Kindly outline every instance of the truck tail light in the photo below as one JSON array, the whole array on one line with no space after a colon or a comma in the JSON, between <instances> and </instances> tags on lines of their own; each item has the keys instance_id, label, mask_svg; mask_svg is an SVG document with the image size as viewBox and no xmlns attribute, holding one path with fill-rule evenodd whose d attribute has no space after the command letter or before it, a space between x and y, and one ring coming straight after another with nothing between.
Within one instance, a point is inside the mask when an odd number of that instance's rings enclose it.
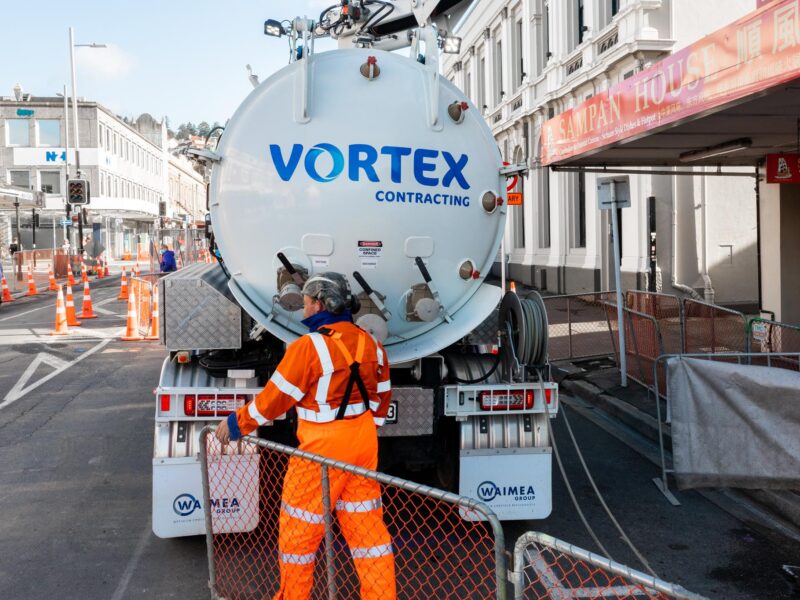
<instances>
[{"instance_id":1,"label":"truck tail light","mask_svg":"<svg viewBox=\"0 0 800 600\"><path fill-rule=\"evenodd\" d=\"M494 411L515 410L532 409L534 405L534 394L533 390L489 391L479 391L479 398L481 410Z\"/></svg>"},{"instance_id":2,"label":"truck tail light","mask_svg":"<svg viewBox=\"0 0 800 600\"><path fill-rule=\"evenodd\" d=\"M248 400L248 396L243 394L201 394L199 395L188 395L184 397L184 413L188 416L225 416L230 414L245 404Z\"/></svg>"},{"instance_id":3,"label":"truck tail light","mask_svg":"<svg viewBox=\"0 0 800 600\"><path fill-rule=\"evenodd\" d=\"M552 388L545 388L544 392L545 400L545 401L548 405L551 404L552 396Z\"/></svg>"},{"instance_id":4,"label":"truck tail light","mask_svg":"<svg viewBox=\"0 0 800 600\"><path fill-rule=\"evenodd\" d=\"M160 400L160 412L169 412L170 408L170 394L161 394L159 398Z\"/></svg>"}]
</instances>

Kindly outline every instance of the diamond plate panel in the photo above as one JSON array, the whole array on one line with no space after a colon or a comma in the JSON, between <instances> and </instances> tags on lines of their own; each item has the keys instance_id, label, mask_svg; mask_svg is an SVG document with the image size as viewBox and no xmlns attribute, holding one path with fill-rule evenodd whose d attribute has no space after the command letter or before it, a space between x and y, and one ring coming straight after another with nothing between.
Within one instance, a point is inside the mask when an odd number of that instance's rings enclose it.
<instances>
[{"instance_id":1,"label":"diamond plate panel","mask_svg":"<svg viewBox=\"0 0 800 600\"><path fill-rule=\"evenodd\" d=\"M223 274L217 265L198 264L175 273L160 280L160 303L162 339L168 350L237 349L241 347L242 311L238 304L226 295L223 291L227 291Z\"/></svg>"},{"instance_id":2,"label":"diamond plate panel","mask_svg":"<svg viewBox=\"0 0 800 600\"><path fill-rule=\"evenodd\" d=\"M397 423L387 423L378 430L379 437L387 437L429 435L433 434L434 396L433 390L419 387L400 387L392 389L392 400L397 402Z\"/></svg>"}]
</instances>

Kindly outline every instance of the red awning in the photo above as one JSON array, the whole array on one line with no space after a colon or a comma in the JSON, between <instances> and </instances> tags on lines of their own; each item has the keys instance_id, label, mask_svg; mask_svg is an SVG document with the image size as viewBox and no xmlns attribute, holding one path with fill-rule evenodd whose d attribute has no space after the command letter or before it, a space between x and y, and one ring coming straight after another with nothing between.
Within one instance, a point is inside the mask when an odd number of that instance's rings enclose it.
<instances>
[{"instance_id":1,"label":"red awning","mask_svg":"<svg viewBox=\"0 0 800 600\"><path fill-rule=\"evenodd\" d=\"M769 152L797 150L800 127L800 0L782 0L767 4L747 16L677 52L645 70L544 123L541 140L543 165L607 166L756 165Z\"/></svg>"}]
</instances>

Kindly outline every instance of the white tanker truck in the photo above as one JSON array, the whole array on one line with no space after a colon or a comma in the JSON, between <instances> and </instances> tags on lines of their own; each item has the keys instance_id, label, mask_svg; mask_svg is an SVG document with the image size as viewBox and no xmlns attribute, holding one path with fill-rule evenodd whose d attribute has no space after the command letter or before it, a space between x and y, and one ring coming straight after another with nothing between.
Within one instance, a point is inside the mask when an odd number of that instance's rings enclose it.
<instances>
[{"instance_id":1,"label":"white tanker truck","mask_svg":"<svg viewBox=\"0 0 800 600\"><path fill-rule=\"evenodd\" d=\"M157 386L153 470L153 531L162 538L204 533L199 446L200 429L237 409L261 390L290 342L307 332L302 323L302 282L315 272L334 271L346 274L362 305L354 320L383 343L390 359L393 395L391 412L380 432L380 468L430 469L440 485L486 502L502 519L544 518L551 512L551 453L547 420L558 412L557 386L548 381L545 311L539 297L523 298L484 281L496 260L506 224L506 177L524 167L504 168L494 138L480 114L459 89L438 74L438 53L448 19L466 8L463 2L350 0L327 10L318 21L266 22L265 32L289 37L291 63L256 87L230 119L216 149L195 152L210 168L208 229L218 262L187 267L160 280L160 338L169 351ZM258 430L260 436L292 444L296 417L292 414ZM349 48L314 54L314 37L333 35ZM410 44L411 59L387 50ZM258 504L258 498L236 498L237 509L247 502ZM409 16L420 26L407 34Z\"/></svg>"}]
</instances>

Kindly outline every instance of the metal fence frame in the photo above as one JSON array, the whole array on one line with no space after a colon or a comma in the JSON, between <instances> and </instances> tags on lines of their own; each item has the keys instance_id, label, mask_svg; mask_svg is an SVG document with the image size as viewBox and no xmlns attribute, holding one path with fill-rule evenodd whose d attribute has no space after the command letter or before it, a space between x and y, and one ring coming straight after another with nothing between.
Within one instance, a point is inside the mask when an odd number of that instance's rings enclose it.
<instances>
[{"instance_id":1,"label":"metal fence frame","mask_svg":"<svg viewBox=\"0 0 800 600\"><path fill-rule=\"evenodd\" d=\"M490 525L494 536L495 546L495 578L497 586L497 600L507 600L507 570L505 556L505 538L501 523L492 510L486 505L476 500L426 486L324 457L274 442L244 435L242 441L292 457L301 458L319 464L322 470L323 480L323 500L325 533L324 542L328 581L328 595L331 600L335 599L335 589L331 571L333 567L332 554L332 514L329 493L326 483L328 470L332 468L373 480L381 484L430 497L436 500L480 513ZM209 581L212 598L216 598L216 582L212 520L208 466L207 437L216 430L216 425L208 425L200 432L200 452L203 487Z\"/></svg>"},{"instance_id":2,"label":"metal fence frame","mask_svg":"<svg viewBox=\"0 0 800 600\"><path fill-rule=\"evenodd\" d=\"M633 296L658 299L664 299L674 302L678 311L678 324L679 334L678 351L682 351L684 347L685 331L684 306L682 299L676 295L657 292L652 292L640 290L626 290L626 307L630 308L628 300L628 296ZM659 322L659 326L662 332L662 341L664 338L663 332L664 328L661 324L665 319L656 314L652 314ZM664 343L665 351L667 345Z\"/></svg>"},{"instance_id":3,"label":"metal fence frame","mask_svg":"<svg viewBox=\"0 0 800 600\"><path fill-rule=\"evenodd\" d=\"M753 350L754 333L753 329L755 324L762 323L766 325L767 331L767 346L769 349L765 352L800 352L800 326L796 326L768 319L764 319L759 317L752 317L747 324L747 352L754 353L766 353L762 350ZM782 331L788 331L797 337L798 344L796 348L784 348L782 339L774 340L783 337ZM776 342L779 347L775 348ZM793 345L790 342L789 346Z\"/></svg>"},{"instance_id":4,"label":"metal fence frame","mask_svg":"<svg viewBox=\"0 0 800 600\"><path fill-rule=\"evenodd\" d=\"M716 314L722 313L734 316L741 319L741 327L742 339L741 350L730 350L727 352L743 352L747 350L747 318L742 312L703 301L687 298L682 298L682 318L683 338L681 350L681 354L690 354L689 349L689 334L687 330L688 324L687 309L687 305L703 307L711 310L711 331L712 335L711 344L712 353L717 353L713 351L716 346Z\"/></svg>"},{"instance_id":5,"label":"metal fence frame","mask_svg":"<svg viewBox=\"0 0 800 600\"><path fill-rule=\"evenodd\" d=\"M676 600L708 600L703 596L693 593L678 585L670 583L626 566L603 556L596 554L540 532L526 532L519 537L515 544L513 557L514 561L511 577L514 585L514 600L525 600L525 582L524 578L525 560L525 553L528 546L536 545L545 547L636 583L639 586L665 594ZM628 598L636 595L631 585L621 590L619 598ZM576 598L571 588L567 594L551 594L552 597ZM597 590L592 590L596 594L587 597L605 597L614 598L605 593L599 594Z\"/></svg>"},{"instance_id":6,"label":"metal fence frame","mask_svg":"<svg viewBox=\"0 0 800 600\"><path fill-rule=\"evenodd\" d=\"M606 353L601 352L594 354L576 356L573 350L573 325L571 305L573 300L577 300L582 298L595 297L597 305L602 308L603 304L615 295L615 291L604 290L604 291L546 296L541 296L547 310L547 304L564 299L566 302L568 345L568 356L564 357L558 357L551 360L571 360L577 358L589 358L597 356L602 356ZM549 328L563 326L565 323L553 323L550 319L548 314Z\"/></svg>"},{"instance_id":7,"label":"metal fence frame","mask_svg":"<svg viewBox=\"0 0 800 600\"><path fill-rule=\"evenodd\" d=\"M162 275L157 274L142 274L138 276L131 276L130 281L131 291L135 293L138 325L138 334L144 336L149 336L152 322L153 312L153 291Z\"/></svg>"},{"instance_id":8,"label":"metal fence frame","mask_svg":"<svg viewBox=\"0 0 800 600\"><path fill-rule=\"evenodd\" d=\"M675 354L665 354L658 357L653 364L656 396L658 436L661 470L661 477L657 477L652 480L658 488L673 505L677 506L681 504L670 491L667 475L674 472L674 468L668 469L666 463L666 454L664 444L664 438L663 425L671 423L671 410L668 392L665 396L666 411L665 418L662 423L661 404L659 400L659 390L657 374L659 363L663 363L672 358L696 358L708 360L735 359L740 365L745 358L748 365L754 357L767 358L767 366L771 367L772 358L788 358L793 357L800 362L800 351L785 353L754 353L750 352ZM664 368L666 373L666 364Z\"/></svg>"},{"instance_id":9,"label":"metal fence frame","mask_svg":"<svg viewBox=\"0 0 800 600\"><path fill-rule=\"evenodd\" d=\"M642 363L642 356L639 350L640 344L632 321L631 316L651 322L656 337L654 341L657 343L658 355L651 357L647 357L648 360L656 361L657 357L663 354L663 341L658 321L654 316L631 309L623 307L623 322L625 329L625 334L630 333L630 338L633 343L631 348L626 345L626 352L632 351L632 353L636 358L639 374L639 378L630 373L626 375L638 383L649 389L653 387L647 383L647 377L645 374L645 369ZM604 303L606 311L606 316L613 343L614 341L614 328L613 326L616 322L616 316L613 320L609 315L609 309L618 310L616 304L609 302ZM618 367L621 363L619 353L618 344L614 344L614 352L617 357Z\"/></svg>"}]
</instances>

